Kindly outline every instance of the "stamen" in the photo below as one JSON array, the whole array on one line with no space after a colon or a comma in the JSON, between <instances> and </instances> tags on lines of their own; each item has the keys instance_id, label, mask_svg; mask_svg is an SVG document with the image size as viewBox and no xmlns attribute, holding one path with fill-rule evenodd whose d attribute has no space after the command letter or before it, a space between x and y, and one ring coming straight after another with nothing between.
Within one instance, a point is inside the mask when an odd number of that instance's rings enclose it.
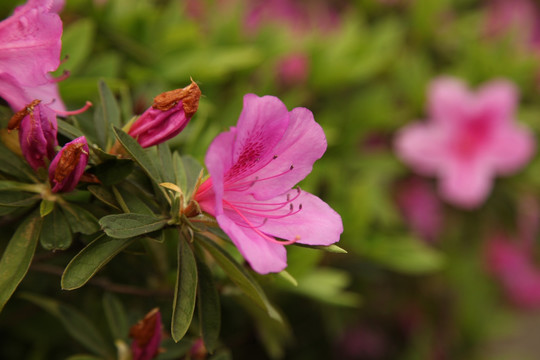
<instances>
[{"instance_id":1,"label":"stamen","mask_svg":"<svg viewBox=\"0 0 540 360\"><path fill-rule=\"evenodd\" d=\"M63 75L57 76L59 77L53 78L53 80L56 84L57 83L66 79L69 78L70 74L70 71L66 70L64 70L62 74Z\"/></svg>"},{"instance_id":2,"label":"stamen","mask_svg":"<svg viewBox=\"0 0 540 360\"><path fill-rule=\"evenodd\" d=\"M87 101L85 105L80 109L72 111L67 111L55 110L55 111L58 115L63 116L77 115L84 112L90 108L93 104L89 101Z\"/></svg>"},{"instance_id":3,"label":"stamen","mask_svg":"<svg viewBox=\"0 0 540 360\"><path fill-rule=\"evenodd\" d=\"M245 191L251 187L257 182L268 180L270 180L281 176L284 175L293 170L294 166L292 165L291 164L290 168L285 171L281 173L264 178L255 177L255 179L244 182L237 183L233 183L230 185L225 187L226 192L227 191L237 191L241 192ZM228 182L231 183L230 179Z\"/></svg>"},{"instance_id":4,"label":"stamen","mask_svg":"<svg viewBox=\"0 0 540 360\"><path fill-rule=\"evenodd\" d=\"M278 244L285 245L289 245L294 243L298 241L296 236L294 240L287 240L281 241L277 240L274 238L263 233L257 228L263 225L256 226L251 223L244 215L242 212L237 209L234 205L227 201L223 199L223 202L228 205L234 211L246 222L247 226L238 224L237 222L237 225L245 227L250 228L254 231L265 240Z\"/></svg>"}]
</instances>

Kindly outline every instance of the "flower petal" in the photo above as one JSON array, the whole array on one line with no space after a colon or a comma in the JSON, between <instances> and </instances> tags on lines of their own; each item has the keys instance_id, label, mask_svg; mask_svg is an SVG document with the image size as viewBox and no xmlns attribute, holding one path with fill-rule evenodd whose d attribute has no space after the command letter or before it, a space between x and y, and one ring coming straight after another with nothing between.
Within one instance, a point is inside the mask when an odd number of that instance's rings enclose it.
<instances>
[{"instance_id":1,"label":"flower petal","mask_svg":"<svg viewBox=\"0 0 540 360\"><path fill-rule=\"evenodd\" d=\"M261 274L266 274L272 272L280 272L287 266L286 257L286 251L284 246L270 241L264 238L251 229L240 227L226 215L218 215L217 220L222 230L226 232L244 257L255 271Z\"/></svg>"},{"instance_id":2,"label":"flower petal","mask_svg":"<svg viewBox=\"0 0 540 360\"><path fill-rule=\"evenodd\" d=\"M291 240L299 239L297 243L312 245L329 245L339 241L343 228L342 220L339 214L332 209L329 205L316 196L302 190L300 195L294 202L296 206L292 209L295 214L273 220L270 218L259 228L262 232L282 239ZM269 200L273 202L286 201L285 196ZM301 208L299 211L299 204L301 204Z\"/></svg>"},{"instance_id":3,"label":"flower petal","mask_svg":"<svg viewBox=\"0 0 540 360\"><path fill-rule=\"evenodd\" d=\"M424 175L434 175L446 157L447 152L444 146L447 140L449 133L444 127L430 124L414 123L406 126L398 132L395 142L396 152L401 159L408 164Z\"/></svg>"},{"instance_id":4,"label":"flower petal","mask_svg":"<svg viewBox=\"0 0 540 360\"><path fill-rule=\"evenodd\" d=\"M495 80L486 84L479 89L476 96L475 108L481 113L485 113L489 114L491 124L495 127L499 123L514 123L514 116L518 102L518 90L514 84L505 80Z\"/></svg>"},{"instance_id":5,"label":"flower petal","mask_svg":"<svg viewBox=\"0 0 540 360\"><path fill-rule=\"evenodd\" d=\"M491 148L488 153L489 157L489 161L492 165L497 173L505 175L515 172L529 161L534 153L535 147L535 141L531 132L526 129L515 126L509 127L505 126L498 131L491 143Z\"/></svg>"},{"instance_id":6,"label":"flower petal","mask_svg":"<svg viewBox=\"0 0 540 360\"><path fill-rule=\"evenodd\" d=\"M327 148L327 144L324 132L320 125L315 122L313 115L308 109L302 108L295 108L290 113L290 120L289 125L282 139L274 149L274 153L277 157L270 162L264 167L252 175L251 180L257 178L249 192L255 194L257 199L261 200L268 199L284 193L306 177L312 170L313 165L315 161L322 157Z\"/></svg>"},{"instance_id":7,"label":"flower petal","mask_svg":"<svg viewBox=\"0 0 540 360\"><path fill-rule=\"evenodd\" d=\"M460 122L470 110L470 102L471 95L465 83L457 79L449 77L439 77L431 82L428 92L429 103L428 104L428 112L434 122L447 123Z\"/></svg>"},{"instance_id":8,"label":"flower petal","mask_svg":"<svg viewBox=\"0 0 540 360\"><path fill-rule=\"evenodd\" d=\"M449 202L462 207L471 209L480 205L487 197L492 187L492 173L486 164L475 162L452 161L442 170L440 188L442 194Z\"/></svg>"}]
</instances>

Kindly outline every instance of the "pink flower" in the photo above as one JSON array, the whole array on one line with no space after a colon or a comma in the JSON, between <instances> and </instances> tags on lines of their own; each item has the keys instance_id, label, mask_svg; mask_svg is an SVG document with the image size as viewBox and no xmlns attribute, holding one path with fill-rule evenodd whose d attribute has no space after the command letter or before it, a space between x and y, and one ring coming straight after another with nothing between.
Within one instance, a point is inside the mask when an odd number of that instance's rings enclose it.
<instances>
[{"instance_id":1,"label":"pink flower","mask_svg":"<svg viewBox=\"0 0 540 360\"><path fill-rule=\"evenodd\" d=\"M486 25L488 34L492 35L511 34L516 42L521 45L525 45L529 47L536 48L540 47L540 10L537 4L531 0L490 0L487 6L487 23Z\"/></svg>"},{"instance_id":2,"label":"pink flower","mask_svg":"<svg viewBox=\"0 0 540 360\"><path fill-rule=\"evenodd\" d=\"M59 96L56 82L48 73L56 70L60 63L60 58L62 23L59 16L50 9L58 10L62 4L62 1L44 0L29 0L26 4L17 8L12 16L0 22L0 97L4 98L14 110L18 111L37 97L56 110L64 111L65 108Z\"/></svg>"},{"instance_id":3,"label":"pink flower","mask_svg":"<svg viewBox=\"0 0 540 360\"><path fill-rule=\"evenodd\" d=\"M396 199L398 205L405 219L409 224L413 231L427 241L434 241L440 233L443 219L443 212L442 205L429 183L419 177L413 177L398 184Z\"/></svg>"},{"instance_id":4,"label":"pink flower","mask_svg":"<svg viewBox=\"0 0 540 360\"><path fill-rule=\"evenodd\" d=\"M533 155L535 142L530 132L515 123L514 113L517 103L517 90L510 82L502 80L490 82L479 89L476 94L470 92L464 83L456 79L443 77L433 81L429 89L428 112L431 118L425 123L413 123L403 128L398 134L396 140L396 150L399 157L421 174L440 177L440 192L445 199L454 204L466 208L478 207L487 197L492 187L492 182L495 175L507 175L515 172L525 165Z\"/></svg>"},{"instance_id":5,"label":"pink flower","mask_svg":"<svg viewBox=\"0 0 540 360\"><path fill-rule=\"evenodd\" d=\"M486 252L486 257L488 269L497 277L510 300L517 306L524 308L540 308L540 270L534 263L532 256L532 249L526 244L513 241L503 236L495 236L488 241Z\"/></svg>"},{"instance_id":6,"label":"pink flower","mask_svg":"<svg viewBox=\"0 0 540 360\"><path fill-rule=\"evenodd\" d=\"M255 271L262 274L282 271L286 266L286 251L284 245L296 242L311 245L329 245L338 241L343 228L340 216L319 198L293 186L311 172L313 163L322 156L326 149L326 140L322 128L314 121L313 114L305 108L296 108L289 112L278 98L270 96L259 97L249 93L244 98L244 107L236 126L216 137L208 149L205 160L210 176L198 189L194 198L199 204L202 210L216 217L219 225L227 234Z\"/></svg>"},{"instance_id":7,"label":"pink flower","mask_svg":"<svg viewBox=\"0 0 540 360\"><path fill-rule=\"evenodd\" d=\"M26 106L24 110L15 115L13 119L17 120L17 116L24 116L20 124L10 124L7 128L14 128L19 127L19 140L22 152L24 157L34 170L46 166L45 159L51 160L55 155L58 144L57 139L57 124L56 115L53 110L42 104L38 99Z\"/></svg>"},{"instance_id":8,"label":"pink flower","mask_svg":"<svg viewBox=\"0 0 540 360\"><path fill-rule=\"evenodd\" d=\"M83 136L73 140L65 145L55 156L49 167L49 180L51 184L52 192L69 192L74 190L78 183L88 163L89 150L86 138Z\"/></svg>"},{"instance_id":9,"label":"pink flower","mask_svg":"<svg viewBox=\"0 0 540 360\"><path fill-rule=\"evenodd\" d=\"M129 334L129 336L134 339L131 345L132 355L132 360L150 360L155 358L159 352L159 348L162 338L162 328L161 315L158 308L154 308L140 321L131 327Z\"/></svg>"},{"instance_id":10,"label":"pink flower","mask_svg":"<svg viewBox=\"0 0 540 360\"><path fill-rule=\"evenodd\" d=\"M293 53L287 55L280 59L278 63L277 70L280 82L286 86L292 86L305 83L308 78L309 74L309 57L302 53Z\"/></svg>"},{"instance_id":11,"label":"pink flower","mask_svg":"<svg viewBox=\"0 0 540 360\"><path fill-rule=\"evenodd\" d=\"M192 81L186 88L169 91L156 96L153 105L148 109L133 123L128 132L133 137L138 141L140 145L144 148L159 144L179 134L186 126L197 109L201 92L196 83Z\"/></svg>"}]
</instances>

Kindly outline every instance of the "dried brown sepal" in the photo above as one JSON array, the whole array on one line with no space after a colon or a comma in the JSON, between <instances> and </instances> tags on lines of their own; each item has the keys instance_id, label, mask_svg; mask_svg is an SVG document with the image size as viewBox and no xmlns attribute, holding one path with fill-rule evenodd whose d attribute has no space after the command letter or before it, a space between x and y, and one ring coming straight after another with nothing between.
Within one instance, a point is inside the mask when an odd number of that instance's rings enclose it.
<instances>
[{"instance_id":1,"label":"dried brown sepal","mask_svg":"<svg viewBox=\"0 0 540 360\"><path fill-rule=\"evenodd\" d=\"M157 315L159 311L159 308L153 308L150 312L146 314L144 318L130 328L129 337L134 339L141 347L149 343L153 336L155 332L155 327L158 326L157 319Z\"/></svg>"},{"instance_id":2,"label":"dried brown sepal","mask_svg":"<svg viewBox=\"0 0 540 360\"><path fill-rule=\"evenodd\" d=\"M192 117L195 112L197 111L201 94L200 88L198 86L192 79L191 84L181 89L177 89L165 92L160 94L155 97L152 107L159 110L166 111L177 105L179 101L182 101L182 106L187 117Z\"/></svg>"},{"instance_id":3,"label":"dried brown sepal","mask_svg":"<svg viewBox=\"0 0 540 360\"><path fill-rule=\"evenodd\" d=\"M56 168L54 172L54 178L56 182L61 182L70 174L71 174L79 162L82 153L85 152L83 148L86 145L82 143L68 144L63 151Z\"/></svg>"},{"instance_id":4,"label":"dried brown sepal","mask_svg":"<svg viewBox=\"0 0 540 360\"><path fill-rule=\"evenodd\" d=\"M21 110L15 113L11 118L8 124L8 130L20 129L19 128L20 124L24 117L28 115L32 116L35 105L36 106L42 101L37 99L35 100L34 100L24 108Z\"/></svg>"},{"instance_id":5,"label":"dried brown sepal","mask_svg":"<svg viewBox=\"0 0 540 360\"><path fill-rule=\"evenodd\" d=\"M82 182L91 183L100 184L101 182L97 176L93 174L85 172L85 173L82 174L79 181Z\"/></svg>"}]
</instances>

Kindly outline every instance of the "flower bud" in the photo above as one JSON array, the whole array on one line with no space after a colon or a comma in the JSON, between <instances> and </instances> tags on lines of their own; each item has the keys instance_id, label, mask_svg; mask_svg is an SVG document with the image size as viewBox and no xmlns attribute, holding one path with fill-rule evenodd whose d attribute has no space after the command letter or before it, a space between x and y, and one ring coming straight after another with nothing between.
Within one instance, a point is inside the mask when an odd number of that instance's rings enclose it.
<instances>
[{"instance_id":1,"label":"flower bud","mask_svg":"<svg viewBox=\"0 0 540 360\"><path fill-rule=\"evenodd\" d=\"M88 163L89 149L87 143L86 138L82 136L64 145L64 146L54 158L49 167L49 179L51 184L52 192L69 192L75 189Z\"/></svg>"},{"instance_id":2,"label":"flower bud","mask_svg":"<svg viewBox=\"0 0 540 360\"><path fill-rule=\"evenodd\" d=\"M185 88L169 91L161 94L155 97L153 105L142 114L133 124L127 133L135 138L143 148L159 144L175 136L183 130L195 112L197 111L201 92L197 84L193 82Z\"/></svg>"},{"instance_id":3,"label":"flower bud","mask_svg":"<svg viewBox=\"0 0 540 360\"><path fill-rule=\"evenodd\" d=\"M39 100L34 100L23 109L18 112L13 116L8 125L8 130L19 128L19 139L22 153L29 164L35 170L41 167L45 167L45 158L52 159L55 154L55 147L58 146L57 138L57 122L55 112L47 106L42 104Z\"/></svg>"},{"instance_id":4,"label":"flower bud","mask_svg":"<svg viewBox=\"0 0 540 360\"><path fill-rule=\"evenodd\" d=\"M131 346L133 360L150 360L155 358L158 354L161 341L161 329L162 325L161 320L161 316L158 308L154 308L141 320L130 328L129 336L134 339Z\"/></svg>"}]
</instances>

